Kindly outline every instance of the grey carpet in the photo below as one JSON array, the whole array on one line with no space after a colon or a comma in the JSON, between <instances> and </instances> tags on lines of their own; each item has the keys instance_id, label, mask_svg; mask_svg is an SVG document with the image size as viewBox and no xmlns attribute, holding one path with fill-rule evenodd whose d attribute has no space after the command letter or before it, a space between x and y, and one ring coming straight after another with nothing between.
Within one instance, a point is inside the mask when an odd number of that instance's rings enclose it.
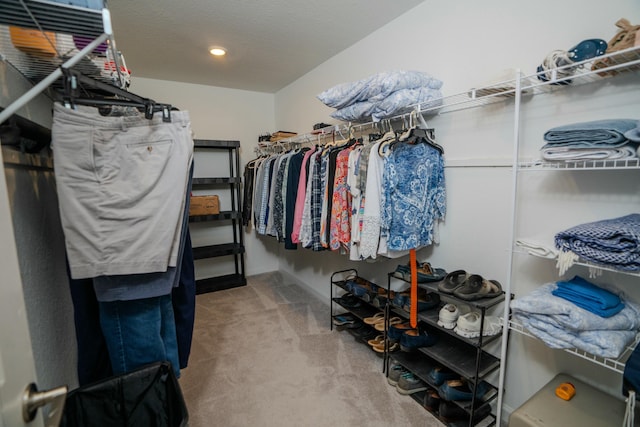
<instances>
[{"instance_id":1,"label":"grey carpet","mask_svg":"<svg viewBox=\"0 0 640 427\"><path fill-rule=\"evenodd\" d=\"M278 272L249 277L247 286L197 296L196 322L189 366L181 372L180 384L189 410L190 427L214 427L276 426L280 427L393 426L443 426L411 397L399 394L387 381L382 371L382 359L364 345L355 341L347 331L330 331L329 305L294 283L286 282Z\"/></svg>"}]
</instances>

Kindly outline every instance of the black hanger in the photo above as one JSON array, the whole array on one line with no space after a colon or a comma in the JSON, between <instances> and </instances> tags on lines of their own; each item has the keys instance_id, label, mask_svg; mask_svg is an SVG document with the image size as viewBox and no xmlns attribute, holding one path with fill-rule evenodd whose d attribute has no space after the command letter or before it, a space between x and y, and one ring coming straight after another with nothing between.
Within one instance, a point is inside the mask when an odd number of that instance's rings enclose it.
<instances>
[{"instance_id":1,"label":"black hanger","mask_svg":"<svg viewBox=\"0 0 640 427\"><path fill-rule=\"evenodd\" d=\"M420 142L425 143L433 147L438 150L440 154L444 154L444 148L435 142L435 130L431 128L425 129L417 128L413 128L408 131L410 133L406 136L403 136L403 142L414 143Z\"/></svg>"},{"instance_id":2,"label":"black hanger","mask_svg":"<svg viewBox=\"0 0 640 427\"><path fill-rule=\"evenodd\" d=\"M63 74L63 89L62 94L58 93L58 100L62 102L65 106L72 107L76 105L83 105L101 107L103 113L108 111L110 106L117 106L134 107L144 114L146 119L152 119L155 112L162 112L162 118L163 122L171 122L171 110L177 110L169 104L156 103L153 99L144 98L111 85L93 79L75 71L61 67Z\"/></svg>"}]
</instances>

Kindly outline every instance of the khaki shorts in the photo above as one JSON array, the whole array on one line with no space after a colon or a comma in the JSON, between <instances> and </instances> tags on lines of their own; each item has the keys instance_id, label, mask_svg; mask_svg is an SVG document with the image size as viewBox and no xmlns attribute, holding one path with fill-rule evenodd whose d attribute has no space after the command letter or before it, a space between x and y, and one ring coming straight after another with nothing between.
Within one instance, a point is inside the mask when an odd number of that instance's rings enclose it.
<instances>
[{"instance_id":1,"label":"khaki shorts","mask_svg":"<svg viewBox=\"0 0 640 427\"><path fill-rule=\"evenodd\" d=\"M171 112L172 123L164 123L158 114L151 121L142 116L104 117L93 107L79 107L76 111L55 103L52 130L52 148L61 219L72 278L76 279L110 275L135 274L166 271L169 266L176 266L178 255L190 165L193 155L193 143L188 112Z\"/></svg>"}]
</instances>

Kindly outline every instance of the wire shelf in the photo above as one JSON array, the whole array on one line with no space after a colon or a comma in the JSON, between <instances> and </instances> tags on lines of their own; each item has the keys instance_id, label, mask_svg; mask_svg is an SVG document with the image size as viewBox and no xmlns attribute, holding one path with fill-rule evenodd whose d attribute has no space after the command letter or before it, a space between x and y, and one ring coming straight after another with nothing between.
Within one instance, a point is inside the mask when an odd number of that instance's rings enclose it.
<instances>
[{"instance_id":1,"label":"wire shelf","mask_svg":"<svg viewBox=\"0 0 640 427\"><path fill-rule=\"evenodd\" d=\"M0 17L0 58L9 64L33 84L42 81L62 66L65 62L78 55L84 47L105 34L110 35L105 42L100 44L90 53L84 56L73 66L73 70L100 82L124 89L128 84L128 72L121 54L117 51L111 31L110 17L101 0L74 0L75 3L88 4L93 6L83 7L43 0L0 0L0 8L4 11ZM62 79L58 79L51 84L55 88L63 87Z\"/></svg>"},{"instance_id":2,"label":"wire shelf","mask_svg":"<svg viewBox=\"0 0 640 427\"><path fill-rule=\"evenodd\" d=\"M587 261L582 259L579 259L572 264L577 265L590 268L590 269L606 271L632 276L640 277L640 272L620 270L609 266L595 263ZM515 252L520 253L526 254L540 258L546 259L552 261L557 261L557 256L552 258L543 256L535 253L536 252L529 252L525 250L515 250Z\"/></svg>"},{"instance_id":3,"label":"wire shelf","mask_svg":"<svg viewBox=\"0 0 640 427\"><path fill-rule=\"evenodd\" d=\"M630 159L625 159L609 160L605 159L599 160L587 160L552 162L541 160L537 160L519 163L518 167L523 171L542 170L601 170L624 169L640 169L640 158L632 158Z\"/></svg>"},{"instance_id":4,"label":"wire shelf","mask_svg":"<svg viewBox=\"0 0 640 427\"><path fill-rule=\"evenodd\" d=\"M521 97L550 93L581 85L603 81L624 72L635 72L640 71L640 46L627 49L599 56L590 60L583 61L560 67L556 71L540 72L523 76L514 75L512 79L477 88L472 88L467 91L424 103L408 106L403 113L383 120L391 122L408 119L414 111L426 117L474 108L483 107L508 101L516 97L519 83ZM317 132L309 132L280 140L280 143L306 141L312 141L318 138ZM357 123L350 127L358 129L375 128L376 122ZM327 134L334 134L333 126L328 128ZM604 65L600 68L593 69L596 62ZM636 167L631 160L628 167ZM336 125L343 128L348 129L347 125ZM545 77L547 73L551 73L550 79ZM570 72L570 76L560 77Z\"/></svg>"},{"instance_id":5,"label":"wire shelf","mask_svg":"<svg viewBox=\"0 0 640 427\"><path fill-rule=\"evenodd\" d=\"M93 3L93 7L82 7L70 5L71 1L63 3L53 1L33 0L0 0L0 6L3 12L0 16L0 24L11 25L39 30L73 34L94 38L98 37L104 30L101 2L96 0L81 3Z\"/></svg>"},{"instance_id":6,"label":"wire shelf","mask_svg":"<svg viewBox=\"0 0 640 427\"><path fill-rule=\"evenodd\" d=\"M626 362L637 345L640 341L640 334L636 334L633 342L628 345L619 357L615 359L600 357L579 349L564 349L563 351L567 352L609 369L623 375ZM509 320L509 329L518 333L535 339L541 341L527 330L523 325L513 320Z\"/></svg>"}]
</instances>

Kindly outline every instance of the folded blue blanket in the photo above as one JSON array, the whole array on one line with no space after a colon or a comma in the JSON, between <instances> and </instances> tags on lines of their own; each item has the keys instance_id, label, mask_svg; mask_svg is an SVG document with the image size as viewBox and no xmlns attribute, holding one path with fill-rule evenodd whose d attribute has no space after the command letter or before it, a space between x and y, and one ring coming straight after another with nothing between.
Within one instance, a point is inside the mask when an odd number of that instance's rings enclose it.
<instances>
[{"instance_id":1,"label":"folded blue blanket","mask_svg":"<svg viewBox=\"0 0 640 427\"><path fill-rule=\"evenodd\" d=\"M571 251L585 260L627 271L640 271L640 214L636 213L626 216L587 223L576 226L556 234L555 239L556 248L564 252Z\"/></svg>"},{"instance_id":2,"label":"folded blue blanket","mask_svg":"<svg viewBox=\"0 0 640 427\"><path fill-rule=\"evenodd\" d=\"M624 307L624 305L618 296L613 293L599 287L576 275L574 278L568 281L560 281L556 282L557 288L551 292L552 294L567 300L584 309L602 317L610 317L620 312Z\"/></svg>"},{"instance_id":3,"label":"folded blue blanket","mask_svg":"<svg viewBox=\"0 0 640 427\"><path fill-rule=\"evenodd\" d=\"M624 136L625 132L638 127L639 120L627 119L608 119L606 120L601 120L564 125L550 129L544 135L544 139L548 143L542 148L548 148L560 145L575 148L609 147L610 148L617 147L626 143L628 139Z\"/></svg>"}]
</instances>

